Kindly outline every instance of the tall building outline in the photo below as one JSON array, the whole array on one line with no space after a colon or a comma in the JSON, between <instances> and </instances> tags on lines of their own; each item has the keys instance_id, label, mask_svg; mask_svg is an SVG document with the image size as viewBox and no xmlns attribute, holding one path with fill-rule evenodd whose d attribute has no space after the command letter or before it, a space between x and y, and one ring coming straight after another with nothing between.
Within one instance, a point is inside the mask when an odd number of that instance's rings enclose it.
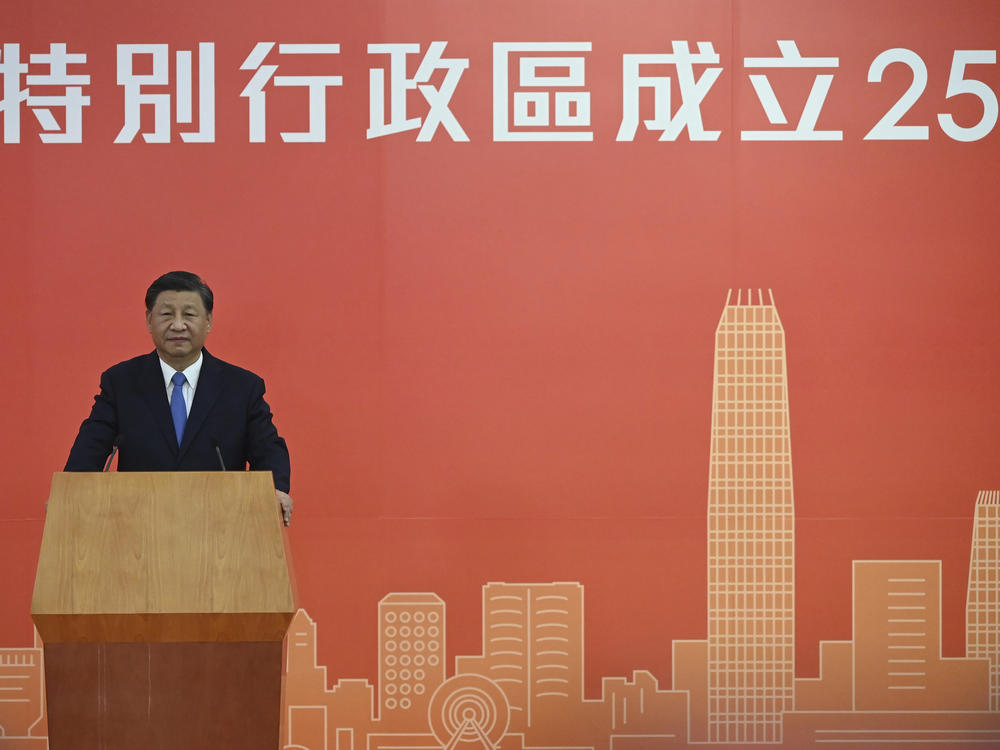
<instances>
[{"instance_id":1,"label":"tall building outline","mask_svg":"<svg viewBox=\"0 0 1000 750\"><path fill-rule=\"evenodd\" d=\"M966 657L986 658L990 664L990 711L1000 711L1000 491L979 491L976 501L966 605Z\"/></svg>"},{"instance_id":2,"label":"tall building outline","mask_svg":"<svg viewBox=\"0 0 1000 750\"><path fill-rule=\"evenodd\" d=\"M714 365L707 529L708 537L708 741L732 743L772 743L782 741L782 715L794 709L794 504L784 331L770 289L767 302L759 289L756 304L750 289L745 303L740 289L734 304L730 289L716 332Z\"/></svg>"}]
</instances>

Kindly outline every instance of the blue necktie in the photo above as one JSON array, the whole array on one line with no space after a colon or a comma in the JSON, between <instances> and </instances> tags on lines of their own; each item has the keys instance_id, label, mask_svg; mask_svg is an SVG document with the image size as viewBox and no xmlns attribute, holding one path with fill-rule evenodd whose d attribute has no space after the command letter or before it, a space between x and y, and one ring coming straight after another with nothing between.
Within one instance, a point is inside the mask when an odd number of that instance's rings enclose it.
<instances>
[{"instance_id":1,"label":"blue necktie","mask_svg":"<svg viewBox=\"0 0 1000 750\"><path fill-rule=\"evenodd\" d=\"M170 406L174 424L178 445L181 443L187 419L187 413L186 406L183 394L183 386L186 381L184 374L180 372L175 372L171 379L174 386L170 401Z\"/></svg>"}]
</instances>

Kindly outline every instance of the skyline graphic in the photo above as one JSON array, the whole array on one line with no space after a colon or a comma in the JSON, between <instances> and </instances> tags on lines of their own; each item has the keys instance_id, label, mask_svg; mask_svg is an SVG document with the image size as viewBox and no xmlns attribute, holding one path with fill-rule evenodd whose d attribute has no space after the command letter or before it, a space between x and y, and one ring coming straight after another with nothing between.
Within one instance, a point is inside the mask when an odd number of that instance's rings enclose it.
<instances>
[{"instance_id":1,"label":"skyline graphic","mask_svg":"<svg viewBox=\"0 0 1000 750\"><path fill-rule=\"evenodd\" d=\"M791 444L784 332L771 293L728 295L716 333L710 459L706 525L707 559L672 575L707 570L706 637L671 641L672 673L668 682L646 670L602 678L600 697L587 698L584 689L584 585L573 581L485 583L482 588L481 653L456 655L450 672L446 651L447 603L433 591L391 591L378 600L377 680L339 678L333 684L317 658L318 625L302 608L295 614L286 639L286 682L282 720L282 747L286 750L582 750L653 750L677 747L814 747L877 748L913 744L931 748L1000 746L1000 491L980 491L975 502L965 618L966 648L964 657L943 657L940 560L854 560L852 567L852 637L848 640L819 642L819 677L795 676L795 563ZM46 748L42 651L37 635L33 648L0 649L0 750Z\"/></svg>"}]
</instances>

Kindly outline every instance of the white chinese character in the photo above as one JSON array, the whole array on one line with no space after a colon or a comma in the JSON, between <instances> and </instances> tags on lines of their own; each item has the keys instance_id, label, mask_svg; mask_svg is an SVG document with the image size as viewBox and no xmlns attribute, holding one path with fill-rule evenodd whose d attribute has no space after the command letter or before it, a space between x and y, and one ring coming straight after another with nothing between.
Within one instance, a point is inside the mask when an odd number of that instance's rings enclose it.
<instances>
[{"instance_id":1,"label":"white chinese character","mask_svg":"<svg viewBox=\"0 0 1000 750\"><path fill-rule=\"evenodd\" d=\"M641 88L652 88L654 105L653 118L642 121L647 129L662 131L659 140L675 140L683 129L687 128L691 141L717 141L721 131L706 131L703 126L700 105L706 94L722 72L722 67L709 67L695 80L693 64L717 65L720 59L711 42L697 42L698 52L692 55L687 41L672 41L672 54L623 54L623 117L616 141L632 141L639 125L639 97ZM671 115L671 77L662 75L658 76L640 75L640 65L676 65L681 102L676 112Z\"/></svg>"},{"instance_id":2,"label":"white chinese character","mask_svg":"<svg viewBox=\"0 0 1000 750\"><path fill-rule=\"evenodd\" d=\"M82 86L90 84L90 76L84 74L70 75L67 71L67 65L86 63L86 54L68 54L66 43L51 43L49 54L31 54L30 59L32 64L46 64L50 67L47 75L30 74L25 78L29 88L39 86L58 86L64 88L64 93L57 95L43 95L29 94L27 103L44 131L39 137L43 142L82 143L82 107L90 105L90 97L82 94ZM60 126L49 107L65 108L65 130L60 132Z\"/></svg>"},{"instance_id":3,"label":"white chinese character","mask_svg":"<svg viewBox=\"0 0 1000 750\"><path fill-rule=\"evenodd\" d=\"M372 67L369 72L370 90L370 124L366 134L368 139L421 128L416 138L418 142L430 141L439 125L443 126L454 141L469 141L468 137L448 107L451 98L465 69L469 66L469 59L447 59L441 58L447 42L432 42L412 79L406 77L406 55L420 51L419 44L368 44L368 52L372 54L389 54L390 119L387 123L385 117L385 69ZM407 118L406 97L408 91L415 88L420 91L430 108L422 126L420 118ZM447 71L439 88L429 83L433 72L440 69Z\"/></svg>"},{"instance_id":4,"label":"white chinese character","mask_svg":"<svg viewBox=\"0 0 1000 750\"><path fill-rule=\"evenodd\" d=\"M579 129L590 126L590 93L581 89L585 82L585 59L581 56L529 56L522 53L590 52L590 42L556 42L552 43L493 43L494 119L493 128L495 141L593 141L593 132ZM509 59L513 52L518 63L518 87L511 103ZM576 128L556 130L550 128ZM541 71L553 71L544 75Z\"/></svg>"},{"instance_id":5,"label":"white chinese character","mask_svg":"<svg viewBox=\"0 0 1000 750\"><path fill-rule=\"evenodd\" d=\"M20 143L20 105L27 100L29 93L27 88L21 89L21 75L27 72L28 68L27 64L20 61L20 45L13 43L5 43L0 50L0 75L3 79L2 99L0 97L0 112L3 116L3 143Z\"/></svg>"},{"instance_id":6,"label":"white chinese character","mask_svg":"<svg viewBox=\"0 0 1000 750\"><path fill-rule=\"evenodd\" d=\"M114 143L130 143L140 131L142 105L152 105L154 120L152 133L142 132L142 139L148 143L170 143L170 93L150 93L142 88L151 86L162 87L170 85L169 64L169 49L167 44L118 44L117 49L117 83L124 88L125 104L125 122ZM192 132L180 132L183 142L215 142L215 108L214 43L199 43L198 103L199 117L199 130ZM175 78L176 82L175 103L176 122L180 124L192 124L192 51L178 50L176 54ZM147 54L151 59L151 72L147 74L135 74L134 57Z\"/></svg>"},{"instance_id":7,"label":"white chinese character","mask_svg":"<svg viewBox=\"0 0 1000 750\"><path fill-rule=\"evenodd\" d=\"M823 74L816 76L800 118L794 129L741 131L741 140L754 141L775 141L780 140L803 141L831 141L844 139L841 130L815 130L816 123L833 79L833 74ZM744 58L744 67L750 68L839 68L839 58L833 57L802 58L795 42L790 40L782 40L777 42L781 56L768 58ZM749 77L769 121L773 125L785 125L788 121L776 97L767 75L750 73Z\"/></svg>"},{"instance_id":8,"label":"white chinese character","mask_svg":"<svg viewBox=\"0 0 1000 750\"><path fill-rule=\"evenodd\" d=\"M308 88L309 112L309 129L304 132L280 132L283 142L326 142L326 88L330 86L342 86L342 76L298 75L288 75L274 76L278 65L263 65L264 59L275 46L275 42L258 42L241 66L241 70L255 70L254 74L239 96L248 98L250 142L264 142L266 138L266 95L263 89L272 77L275 86L299 86ZM294 44L282 43L278 45L278 54L339 54L340 44Z\"/></svg>"},{"instance_id":9,"label":"white chinese character","mask_svg":"<svg viewBox=\"0 0 1000 750\"><path fill-rule=\"evenodd\" d=\"M90 96L83 96L83 86L90 84L90 76L83 74L69 74L67 68L71 65L86 63L86 54L69 54L65 43L49 43L49 53L30 54L32 69L42 66L48 66L48 74L29 73L29 65L20 61L19 44L4 44L0 53L0 74L4 75L3 97L0 101L0 111L4 116L4 143L16 143L20 141L20 104L25 101L44 131L38 135L44 143L82 143L82 107L90 105ZM52 111L53 107L65 110L63 130ZM49 91L37 92L37 87L58 87L62 89L59 93ZM28 73L25 77L26 88L20 89L21 73Z\"/></svg>"}]
</instances>

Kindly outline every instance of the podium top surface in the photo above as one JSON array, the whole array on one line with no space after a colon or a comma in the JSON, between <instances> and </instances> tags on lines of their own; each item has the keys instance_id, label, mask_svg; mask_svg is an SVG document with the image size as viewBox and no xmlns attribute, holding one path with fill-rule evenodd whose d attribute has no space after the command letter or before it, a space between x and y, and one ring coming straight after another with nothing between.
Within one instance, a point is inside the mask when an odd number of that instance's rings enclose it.
<instances>
[{"instance_id":1,"label":"podium top surface","mask_svg":"<svg viewBox=\"0 0 1000 750\"><path fill-rule=\"evenodd\" d=\"M43 622L57 618L89 616L226 616L282 614L290 618L294 607L279 511L270 472L118 472L114 473L56 473L53 477L32 604L32 614L44 639Z\"/></svg>"}]
</instances>

